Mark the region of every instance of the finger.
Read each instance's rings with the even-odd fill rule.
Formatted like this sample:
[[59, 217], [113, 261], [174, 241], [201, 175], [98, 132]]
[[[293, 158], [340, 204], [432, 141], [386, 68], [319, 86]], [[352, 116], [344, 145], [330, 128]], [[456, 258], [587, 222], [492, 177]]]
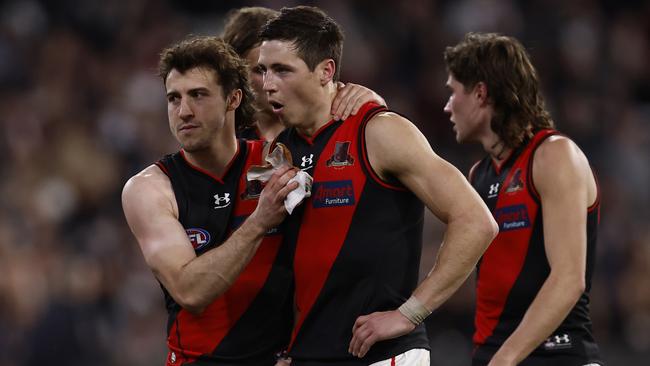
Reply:
[[349, 94], [354, 91], [353, 84], [348, 84], [338, 90], [336, 95], [332, 103], [331, 109], [331, 113], [334, 117], [334, 119], [340, 119], [343, 112], [348, 99]]
[[278, 191], [275, 197], [275, 198], [277, 202], [281, 202], [285, 200], [288, 194], [299, 187], [299, 183], [294, 181], [288, 184], [283, 188]]
[[354, 356], [358, 356], [361, 350], [361, 346], [366, 339], [372, 332], [372, 330], [366, 326], [364, 326], [358, 329], [351, 343], [350, 347], [352, 352], [351, 352]]
[[280, 178], [285, 172], [291, 168], [287, 166], [282, 166], [275, 170], [265, 187], [269, 187], [269, 189], [273, 189], [272, 188]]
[[358, 357], [360, 358], [364, 357], [372, 346], [376, 342], [377, 338], [377, 337], [374, 333], [369, 335], [361, 345]]
[[[348, 118], [352, 114], [356, 114], [352, 112], [357, 105], [359, 105], [359, 107], [369, 100], [371, 100], [368, 94], [367, 90], [359, 88], [349, 97], [341, 118], [344, 120]], [[357, 110], [358, 112], [358, 107]]]
[[279, 190], [285, 187], [288, 181], [295, 176], [296, 172], [292, 169], [288, 167], [282, 167], [277, 173], [280, 175], [271, 183], [267, 185], [270, 192], [275, 192], [276, 195]]
[[363, 315], [365, 316], [359, 316], [356, 320], [353, 326], [352, 332], [353, 330], [353, 332], [365, 323], [368, 317], [368, 316]]

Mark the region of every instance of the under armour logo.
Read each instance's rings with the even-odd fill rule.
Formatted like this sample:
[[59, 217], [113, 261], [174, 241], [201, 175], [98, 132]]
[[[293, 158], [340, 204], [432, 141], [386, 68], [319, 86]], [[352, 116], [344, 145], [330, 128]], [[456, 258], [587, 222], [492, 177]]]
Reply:
[[488, 195], [492, 196], [497, 194], [499, 189], [499, 183], [495, 183], [495, 184], [490, 185], [490, 189], [489, 190]]
[[567, 334], [560, 335], [555, 335], [554, 338], [555, 343], [559, 343], [557, 344], [564, 343], [570, 343], [570, 339], [568, 334]]
[[230, 198], [230, 193], [224, 193], [223, 197], [218, 195], [220, 194], [216, 194], [214, 195], [215, 201], [215, 209], [218, 209], [227, 207], [230, 203], [231, 199]]
[[310, 168], [313, 163], [313, 154], [309, 154], [309, 156], [302, 156], [302, 158], [301, 167], [304, 168], [308, 166], [309, 166]]

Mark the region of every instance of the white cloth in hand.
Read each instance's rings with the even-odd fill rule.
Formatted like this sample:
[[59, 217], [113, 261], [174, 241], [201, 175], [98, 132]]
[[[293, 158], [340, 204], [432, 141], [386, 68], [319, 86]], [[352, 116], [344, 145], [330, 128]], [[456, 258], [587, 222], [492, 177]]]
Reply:
[[[264, 158], [268, 164], [264, 166], [252, 166], [247, 173], [247, 181], [257, 180], [263, 182], [267, 182], [278, 168], [287, 165], [293, 165], [290, 163], [291, 155], [287, 147], [281, 143], [277, 143], [275, 149]], [[305, 198], [310, 196], [313, 179], [309, 174], [301, 170], [299, 170], [295, 177], [288, 181], [290, 183], [296, 181], [300, 186], [289, 193], [284, 202], [285, 208], [290, 215], [297, 205], [301, 203]]]

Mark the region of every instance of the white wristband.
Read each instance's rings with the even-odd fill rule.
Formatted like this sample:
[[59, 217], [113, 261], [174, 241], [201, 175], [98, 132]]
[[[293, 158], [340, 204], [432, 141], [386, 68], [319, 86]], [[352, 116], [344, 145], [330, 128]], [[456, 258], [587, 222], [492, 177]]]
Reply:
[[426, 317], [428, 317], [431, 313], [416, 297], [412, 296], [397, 309], [403, 315], [416, 326], [423, 322]]

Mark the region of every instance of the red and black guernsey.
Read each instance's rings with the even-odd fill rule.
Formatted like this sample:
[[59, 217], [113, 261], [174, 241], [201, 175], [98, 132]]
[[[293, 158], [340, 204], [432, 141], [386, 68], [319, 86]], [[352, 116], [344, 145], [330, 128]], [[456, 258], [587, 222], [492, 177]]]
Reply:
[[356, 115], [342, 121], [330, 121], [310, 138], [303, 136], [293, 128], [286, 129], [277, 139], [291, 150], [294, 165], [308, 172], [314, 178], [311, 197], [305, 200], [286, 221], [286, 239], [295, 249], [293, 263], [295, 282], [297, 318], [289, 354], [292, 358], [292, 366], [315, 365], [364, 365], [388, 358], [414, 348], [430, 348], [423, 324], [407, 335], [375, 344], [363, 359], [353, 357], [348, 351], [353, 325], [357, 317], [375, 312], [396, 309], [411, 295], [417, 285], [422, 244], [423, 204], [413, 193], [396, 183], [388, 183], [379, 179], [369, 165], [365, 147], [364, 131], [368, 120], [386, 108], [368, 102]]
[[[274, 365], [276, 353], [286, 348], [291, 334], [293, 295], [290, 254], [285, 247], [281, 247], [282, 234], [276, 228], [267, 234], [251, 261], [229, 289], [212, 303], [199, 315], [193, 315], [179, 306], [163, 287], [168, 313], [168, 348], [167, 365]], [[255, 209], [261, 186], [246, 183], [246, 172], [251, 165], [260, 165], [263, 142], [238, 140], [238, 152], [220, 179], [192, 165], [185, 159], [183, 151], [165, 157], [155, 164], [170, 178], [178, 206], [180, 220], [198, 256], [224, 242], [227, 238]]]
[[[546, 128], [539, 131], [521, 147], [512, 152], [511, 156], [498, 168], [488, 155], [476, 165], [470, 178], [471, 183], [487, 204], [499, 226], [499, 233], [484, 254], [478, 265], [477, 288], [477, 301], [475, 319], [476, 330], [473, 339], [475, 346], [473, 365], [487, 364], [492, 356], [517, 327], [550, 273], [550, 269], [545, 250], [542, 215], [539, 197], [532, 181], [533, 156], [536, 150], [545, 139], [559, 132]], [[549, 362], [548, 356], [557, 360], [573, 360], [579, 365], [599, 361], [598, 348], [593, 339], [589, 314], [589, 294], [594, 266], [596, 238], [599, 219], [599, 198], [587, 211], [587, 244], [586, 289], [573, 309], [551, 337], [536, 349], [521, 365], [534, 364], [540, 359]]]

